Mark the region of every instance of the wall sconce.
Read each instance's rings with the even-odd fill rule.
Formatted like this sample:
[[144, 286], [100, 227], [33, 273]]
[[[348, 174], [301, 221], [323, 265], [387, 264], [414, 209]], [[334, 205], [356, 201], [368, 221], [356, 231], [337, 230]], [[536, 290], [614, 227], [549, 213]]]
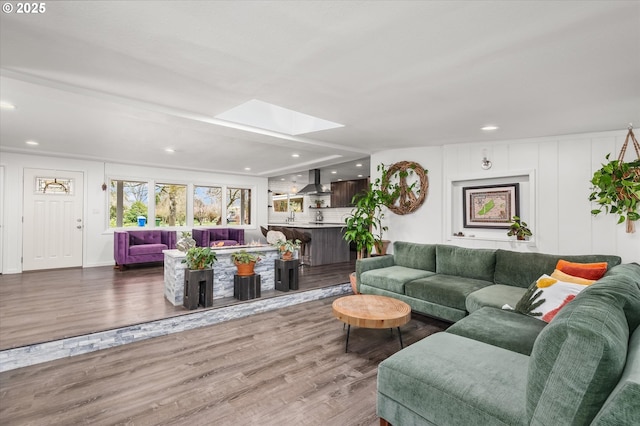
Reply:
[[482, 169], [487, 170], [491, 168], [492, 167], [492, 163], [487, 157], [487, 153], [486, 149], [484, 150], [483, 151], [483, 159], [481, 165]]

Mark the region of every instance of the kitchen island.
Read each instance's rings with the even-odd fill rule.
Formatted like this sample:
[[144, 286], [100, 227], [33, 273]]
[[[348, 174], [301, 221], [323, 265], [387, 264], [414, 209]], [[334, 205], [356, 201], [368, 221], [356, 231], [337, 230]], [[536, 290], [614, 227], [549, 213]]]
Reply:
[[350, 254], [349, 243], [343, 239], [344, 229], [344, 223], [317, 222], [310, 222], [304, 223], [293, 222], [289, 223], [268, 223], [268, 229], [289, 228], [293, 228], [310, 235], [311, 241], [306, 244], [306, 249], [305, 260], [308, 265], [314, 266], [346, 262], [350, 261]]

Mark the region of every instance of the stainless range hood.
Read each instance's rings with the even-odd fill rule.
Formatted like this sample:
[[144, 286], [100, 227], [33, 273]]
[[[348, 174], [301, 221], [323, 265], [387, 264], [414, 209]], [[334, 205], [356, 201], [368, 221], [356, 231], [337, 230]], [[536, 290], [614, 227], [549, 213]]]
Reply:
[[331, 190], [325, 190], [320, 182], [321, 180], [320, 173], [320, 169], [313, 169], [309, 171], [309, 179], [310, 183], [297, 192], [297, 194], [311, 194], [309, 195], [318, 194], [331, 194]]

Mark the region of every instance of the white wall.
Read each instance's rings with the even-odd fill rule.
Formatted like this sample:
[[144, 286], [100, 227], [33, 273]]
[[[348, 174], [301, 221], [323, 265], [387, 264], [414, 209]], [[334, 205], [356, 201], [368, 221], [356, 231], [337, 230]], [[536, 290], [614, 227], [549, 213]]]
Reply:
[[[23, 206], [22, 193], [24, 168], [35, 168], [79, 171], [84, 173], [85, 184], [84, 203], [84, 234], [83, 267], [113, 265], [113, 233], [108, 228], [108, 191], [101, 190], [101, 184], [111, 178], [131, 179], [140, 178], [168, 181], [175, 183], [222, 184], [240, 185], [252, 188], [252, 194], [255, 200], [255, 222], [245, 227], [245, 239], [250, 241], [260, 236], [258, 224], [267, 223], [267, 178], [261, 178], [238, 175], [228, 175], [163, 168], [145, 167], [86, 160], [0, 152], [0, 165], [4, 167], [4, 228], [2, 246], [2, 273], [18, 273], [22, 271], [20, 259], [22, 255], [22, 214]], [[176, 227], [177, 230], [191, 230], [191, 227]]]
[[[428, 243], [447, 243], [470, 247], [502, 248], [512, 250], [562, 254], [613, 254], [621, 256], [624, 262], [640, 262], [640, 222], [636, 223], [637, 233], [625, 234], [625, 225], [616, 225], [617, 217], [612, 215], [591, 216], [592, 205], [588, 200], [591, 176], [605, 161], [606, 154], [618, 155], [626, 135], [624, 131], [550, 137], [535, 139], [473, 143], [420, 148], [391, 150], [374, 154], [371, 159], [371, 177], [378, 176], [377, 165], [381, 163], [389, 165], [399, 161], [416, 161], [428, 170], [429, 190], [425, 203], [414, 213], [402, 216], [387, 211], [386, 220], [389, 230], [386, 237], [393, 241], [408, 241]], [[525, 211], [521, 213], [532, 229], [535, 238], [529, 243], [518, 243], [502, 235], [496, 235], [478, 230], [472, 231], [475, 237], [453, 238], [455, 218], [461, 215], [461, 211], [452, 211], [451, 181], [497, 176], [520, 175], [524, 172], [533, 175], [531, 205], [527, 205], [529, 198], [524, 201]], [[484, 149], [494, 165], [487, 172], [480, 167]], [[633, 155], [627, 150], [627, 161], [633, 160]], [[531, 222], [524, 217], [534, 218]]]
[[[627, 131], [621, 131], [530, 139], [393, 150], [373, 154], [371, 161], [371, 177], [377, 176], [376, 166], [380, 163], [390, 164], [405, 160], [416, 161], [428, 170], [429, 192], [424, 205], [412, 214], [401, 216], [387, 212], [388, 239], [432, 243], [449, 243], [473, 247], [501, 248], [563, 254], [603, 253], [620, 255], [624, 262], [640, 262], [640, 223], [635, 224], [639, 232], [626, 234], [624, 225], [616, 225], [616, 216], [603, 214], [594, 217], [590, 214], [591, 204], [587, 199], [592, 175], [601, 165], [607, 152], [617, 157]], [[113, 265], [112, 233], [107, 230], [108, 199], [100, 187], [106, 178], [149, 178], [167, 180], [178, 183], [190, 181], [205, 184], [241, 184], [255, 187], [256, 222], [246, 229], [246, 240], [260, 238], [259, 226], [268, 223], [267, 179], [241, 176], [196, 172], [175, 169], [142, 167], [94, 161], [0, 152], [0, 166], [4, 167], [2, 195], [4, 201], [2, 243], [2, 273], [21, 273], [22, 239], [22, 177], [24, 168], [37, 168], [82, 171], [85, 177], [85, 195], [84, 267]], [[515, 173], [523, 171], [534, 171], [534, 205], [530, 207], [534, 220], [530, 225], [535, 235], [533, 242], [524, 244], [496, 239], [452, 238], [449, 217], [457, 214], [447, 202], [451, 180]], [[330, 209], [325, 211], [325, 221], [342, 221], [348, 210]], [[484, 149], [494, 166], [488, 171], [481, 170], [480, 165]], [[632, 160], [632, 151], [627, 150], [627, 160]]]

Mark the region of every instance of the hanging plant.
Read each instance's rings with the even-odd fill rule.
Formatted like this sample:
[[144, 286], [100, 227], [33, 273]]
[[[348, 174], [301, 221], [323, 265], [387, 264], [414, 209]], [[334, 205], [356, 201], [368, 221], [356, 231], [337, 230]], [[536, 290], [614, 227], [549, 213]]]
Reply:
[[[640, 204], [640, 147], [630, 127], [618, 159], [609, 161], [602, 168], [595, 172], [591, 180], [593, 192], [589, 196], [589, 200], [597, 202], [599, 208], [591, 210], [592, 215], [596, 215], [602, 212], [618, 215], [618, 223], [626, 222], [626, 232], [631, 233], [635, 232], [634, 222], [640, 219], [638, 211]], [[632, 140], [638, 159], [626, 164], [623, 160], [629, 139]], [[609, 160], [610, 153], [605, 158]]]

